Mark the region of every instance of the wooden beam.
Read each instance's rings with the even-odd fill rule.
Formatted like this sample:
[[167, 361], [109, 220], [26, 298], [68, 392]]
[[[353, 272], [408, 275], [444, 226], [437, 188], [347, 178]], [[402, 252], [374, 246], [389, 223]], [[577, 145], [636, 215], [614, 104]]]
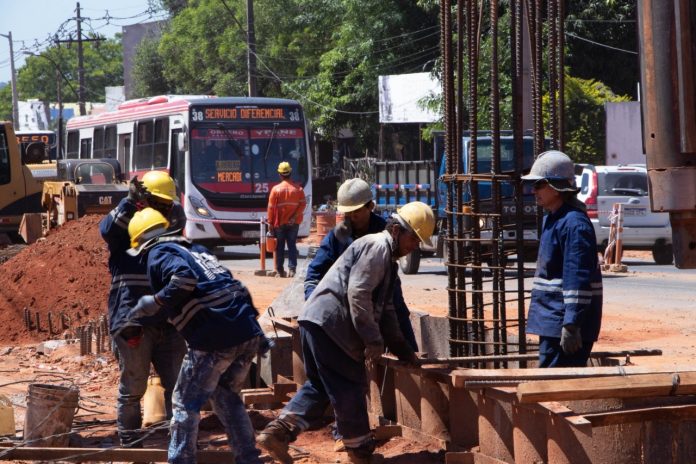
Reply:
[[643, 374], [630, 376], [589, 378], [530, 382], [519, 384], [517, 392], [518, 400], [522, 403], [529, 403], [549, 401], [565, 401], [595, 399], [666, 396], [696, 394], [696, 372], [679, 372], [670, 374]]
[[451, 372], [453, 385], [458, 388], [479, 388], [487, 385], [483, 384], [479, 385], [475, 382], [484, 382], [494, 386], [496, 381], [507, 384], [526, 381], [587, 377], [617, 376], [681, 372], [696, 372], [696, 366], [674, 366], [664, 369], [642, 366], [615, 366], [597, 367], [542, 368], [481, 369], [458, 369]]
[[664, 421], [696, 420], [696, 405], [679, 405], [677, 406], [660, 406], [656, 407], [624, 410], [587, 414], [583, 414], [584, 418], [591, 422], [594, 427], [659, 420]]
[[[167, 462], [167, 450], [162, 449], [86, 448], [54, 448], [32, 447], [19, 447], [15, 448], [0, 448], [0, 460], [11, 461], [19, 460], [34, 461], [54, 460], [79, 462], [94, 461], [100, 462], [111, 461], [142, 462]], [[222, 464], [234, 464], [233, 454], [229, 451], [205, 450], [199, 450], [196, 458], [197, 463]]]

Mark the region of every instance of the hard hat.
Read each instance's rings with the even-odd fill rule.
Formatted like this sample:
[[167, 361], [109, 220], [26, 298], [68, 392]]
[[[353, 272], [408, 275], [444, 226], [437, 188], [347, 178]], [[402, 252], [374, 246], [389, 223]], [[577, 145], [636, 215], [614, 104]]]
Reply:
[[169, 226], [168, 220], [157, 210], [148, 207], [135, 213], [129, 222], [128, 231], [131, 241], [131, 247], [136, 250], [135, 254], [139, 253], [143, 245], [150, 240], [160, 235], [165, 232]]
[[406, 204], [397, 211], [393, 216], [403, 225], [415, 233], [422, 242], [429, 246], [432, 246], [430, 239], [434, 231], [436, 222], [434, 214], [431, 208], [426, 204], [419, 201], [414, 201]]
[[172, 202], [176, 197], [176, 190], [173, 179], [165, 172], [161, 171], [149, 171], [142, 177], [142, 182], [147, 189], [149, 193], [157, 197]]
[[290, 163], [283, 161], [278, 166], [277, 172], [282, 175], [289, 175], [292, 171], [292, 169]]
[[337, 194], [338, 205], [337, 208], [339, 212], [347, 213], [359, 209], [373, 200], [372, 192], [367, 182], [358, 178], [354, 178], [346, 181], [339, 187]]
[[547, 180], [552, 187], [559, 191], [571, 191], [576, 192], [575, 183], [575, 169], [574, 164], [570, 158], [564, 153], [556, 150], [544, 151], [539, 155], [533, 164], [529, 174], [522, 177], [522, 180], [528, 181]]

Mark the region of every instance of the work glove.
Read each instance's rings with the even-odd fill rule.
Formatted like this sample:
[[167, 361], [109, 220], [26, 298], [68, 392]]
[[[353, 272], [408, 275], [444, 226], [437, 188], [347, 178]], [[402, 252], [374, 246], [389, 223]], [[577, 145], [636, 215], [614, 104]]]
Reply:
[[375, 361], [379, 360], [384, 352], [384, 347], [382, 343], [376, 343], [374, 344], [370, 344], [365, 347], [364, 353], [366, 360], [371, 361]]
[[560, 344], [565, 354], [571, 355], [575, 353], [582, 348], [582, 341], [581, 332], [579, 327], [574, 325], [566, 325], [562, 327], [561, 339]]
[[161, 307], [157, 302], [154, 295], [146, 295], [141, 297], [135, 307], [131, 310], [130, 319], [136, 319], [142, 317], [155, 315], [159, 311]]
[[134, 176], [131, 180], [129, 186], [128, 199], [134, 203], [145, 201], [144, 194], [147, 190], [141, 181], [138, 180], [137, 176]]
[[138, 347], [142, 340], [144, 332], [142, 327], [138, 326], [130, 326], [125, 328], [121, 331], [120, 335], [126, 342], [129, 347], [134, 349]]

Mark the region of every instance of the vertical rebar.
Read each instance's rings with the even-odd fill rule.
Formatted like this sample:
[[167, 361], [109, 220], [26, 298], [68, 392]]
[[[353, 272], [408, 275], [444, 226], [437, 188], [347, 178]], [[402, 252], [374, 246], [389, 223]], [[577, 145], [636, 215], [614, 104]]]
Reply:
[[49, 311], [47, 316], [48, 326], [49, 336], [52, 336], [54, 332], [53, 323], [52, 313]]
[[41, 328], [40, 313], [37, 311], [35, 314], [36, 328], [37, 332], [41, 332]]

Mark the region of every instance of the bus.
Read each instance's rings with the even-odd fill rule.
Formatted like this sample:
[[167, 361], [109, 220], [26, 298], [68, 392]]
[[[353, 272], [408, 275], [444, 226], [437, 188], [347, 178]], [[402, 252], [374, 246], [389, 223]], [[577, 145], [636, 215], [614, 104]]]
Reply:
[[288, 161], [292, 168], [292, 179], [303, 187], [308, 202], [298, 236], [308, 236], [311, 218], [311, 159], [307, 125], [301, 103], [289, 99], [195, 96], [159, 96], [150, 98], [127, 101], [111, 112], [71, 118], [67, 123], [66, 158], [116, 158], [127, 177], [140, 176], [152, 169], [167, 171], [175, 181], [178, 195], [187, 217], [184, 235], [195, 242], [210, 246], [256, 243], [259, 239], [261, 220], [265, 220], [270, 191], [280, 180], [276, 169], [280, 162]]

